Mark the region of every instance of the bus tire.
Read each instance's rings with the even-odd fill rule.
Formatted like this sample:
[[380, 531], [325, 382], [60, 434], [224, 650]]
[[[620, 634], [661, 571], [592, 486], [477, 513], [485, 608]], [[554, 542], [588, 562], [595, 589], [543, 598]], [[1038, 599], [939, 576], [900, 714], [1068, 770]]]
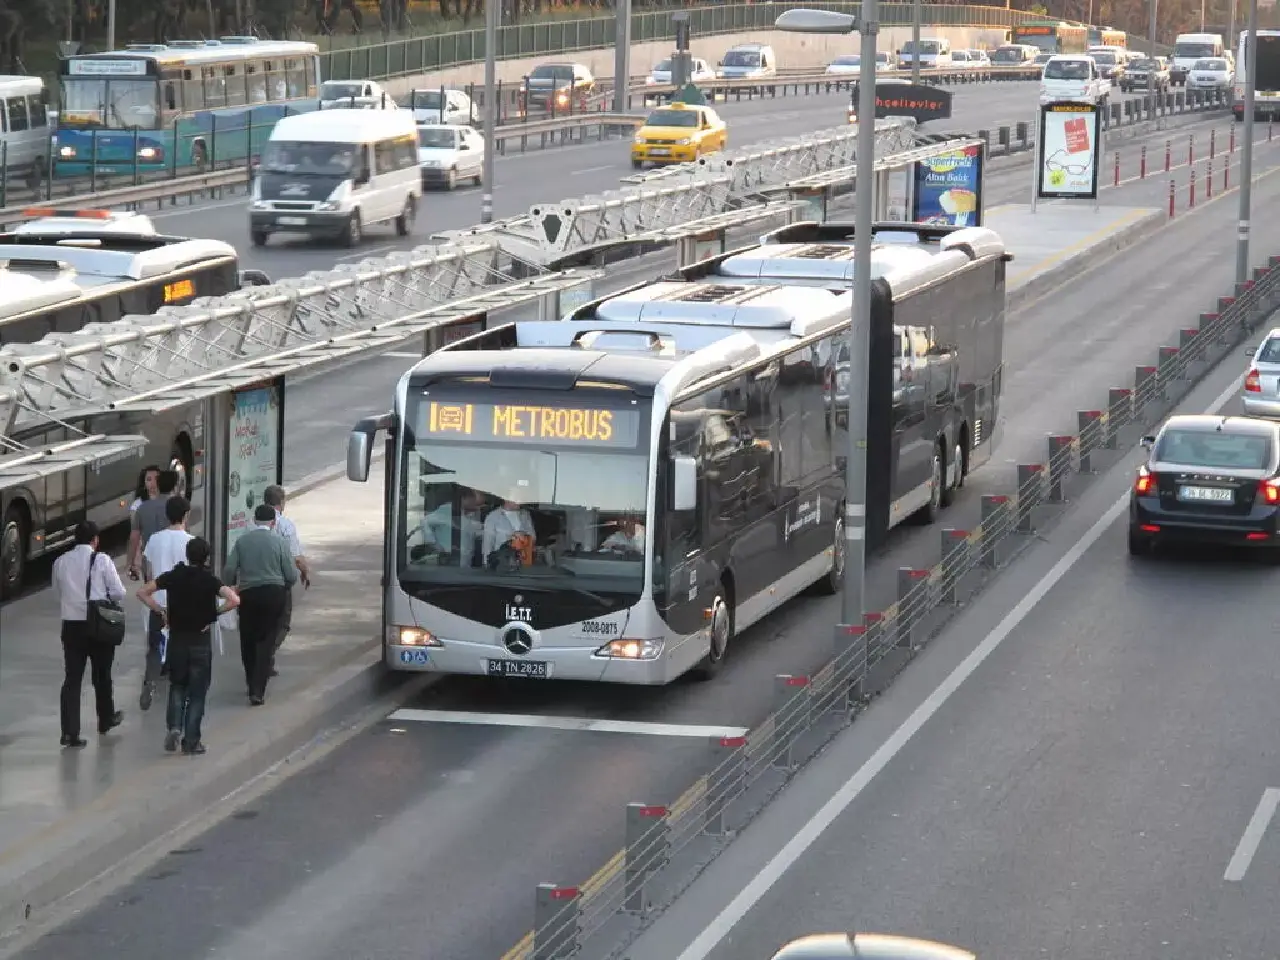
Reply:
[[829, 596], [838, 593], [843, 585], [846, 552], [844, 512], [846, 507], [841, 501], [833, 527], [832, 558], [832, 565], [830, 570], [812, 585], [812, 593], [821, 596]]
[[938, 518], [942, 508], [943, 493], [946, 481], [945, 475], [946, 467], [943, 441], [940, 440], [934, 447], [931, 472], [930, 493], [930, 498], [927, 504], [919, 509], [916, 515], [918, 522], [923, 525], [932, 525]]
[[946, 466], [952, 473], [950, 482], [944, 481], [944, 487], [941, 497], [941, 505], [945, 507], [950, 506], [954, 501], [957, 493], [963, 485], [965, 477], [965, 456], [962, 444], [965, 435], [962, 427], [952, 448], [951, 456]]
[[22, 588], [27, 557], [26, 553], [30, 532], [30, 519], [25, 506], [21, 501], [14, 501], [5, 512], [3, 522], [0, 526], [0, 600], [9, 600], [16, 596]]
[[709, 652], [693, 670], [694, 678], [704, 681], [712, 679], [720, 672], [732, 641], [734, 633], [732, 595], [727, 584], [722, 581], [721, 587], [712, 603], [709, 633]]

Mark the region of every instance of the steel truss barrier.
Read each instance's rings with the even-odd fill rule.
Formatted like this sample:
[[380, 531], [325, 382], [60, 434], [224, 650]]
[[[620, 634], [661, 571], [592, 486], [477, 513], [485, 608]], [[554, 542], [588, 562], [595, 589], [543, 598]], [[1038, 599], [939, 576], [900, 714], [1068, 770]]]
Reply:
[[[165, 308], [151, 316], [131, 316], [112, 323], [91, 324], [74, 333], [52, 334], [33, 344], [10, 344], [0, 349], [0, 438], [10, 437], [26, 426], [48, 424], [61, 426], [78, 414], [107, 410], [171, 393], [185, 384], [210, 384], [222, 375], [246, 371], [265, 359], [287, 357], [318, 348], [334, 357], [352, 352], [345, 344], [354, 339], [392, 344], [454, 317], [517, 306], [584, 282], [590, 275], [583, 272], [545, 274], [503, 253], [494, 243], [479, 242], [462, 245], [427, 247], [308, 275], [267, 287], [249, 288], [222, 298], [205, 298], [180, 308]], [[0, 453], [26, 450], [10, 439], [0, 445]]]
[[[979, 138], [961, 136], [936, 141], [877, 159], [875, 166], [876, 173], [907, 167], [918, 161], [983, 143]], [[761, 189], [762, 193], [768, 194], [795, 189], [815, 189], [852, 183], [856, 176], [856, 166], [851, 164], [841, 167], [833, 167], [814, 174], [796, 179], [777, 187]]]
[[[533, 205], [528, 215], [460, 231], [438, 233], [439, 239], [456, 242], [490, 236], [512, 254], [541, 263], [550, 263], [633, 239], [636, 235], [658, 231], [732, 210], [740, 197], [834, 168], [844, 168], [856, 162], [857, 124], [821, 131], [769, 145], [762, 149], [729, 151], [622, 181], [637, 184], [603, 194], [551, 204]], [[877, 121], [877, 156], [885, 156], [916, 147], [915, 122], [898, 118]]]

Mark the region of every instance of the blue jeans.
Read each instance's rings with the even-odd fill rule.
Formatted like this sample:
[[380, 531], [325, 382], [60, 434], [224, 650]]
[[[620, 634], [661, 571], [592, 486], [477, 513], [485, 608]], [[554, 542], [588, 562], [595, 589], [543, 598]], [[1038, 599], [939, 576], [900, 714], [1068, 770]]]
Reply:
[[144, 672], [144, 684], [155, 684], [160, 677], [163, 664], [161, 660], [161, 647], [163, 643], [163, 636], [164, 618], [152, 611], [148, 610], [147, 631], [147, 648]]
[[205, 710], [206, 698], [211, 681], [212, 653], [206, 632], [193, 645], [192, 638], [171, 635], [167, 659], [170, 679], [166, 717], [167, 730], [183, 732], [183, 746], [190, 747], [201, 741], [201, 724]]

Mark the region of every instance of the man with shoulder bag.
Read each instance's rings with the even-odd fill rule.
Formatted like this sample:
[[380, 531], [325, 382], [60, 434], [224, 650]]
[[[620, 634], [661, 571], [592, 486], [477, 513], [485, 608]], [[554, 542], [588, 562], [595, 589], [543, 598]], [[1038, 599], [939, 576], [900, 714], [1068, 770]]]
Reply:
[[86, 521], [75, 527], [75, 547], [60, 557], [53, 565], [52, 586], [59, 603], [65, 672], [61, 693], [61, 746], [83, 748], [87, 741], [80, 736], [81, 693], [85, 668], [89, 665], [94, 689], [99, 733], [105, 734], [122, 723], [124, 713], [115, 709], [111, 671], [116, 648], [125, 637], [126, 617], [121, 602], [125, 595], [124, 586], [110, 557], [99, 551], [99, 532], [96, 524]]

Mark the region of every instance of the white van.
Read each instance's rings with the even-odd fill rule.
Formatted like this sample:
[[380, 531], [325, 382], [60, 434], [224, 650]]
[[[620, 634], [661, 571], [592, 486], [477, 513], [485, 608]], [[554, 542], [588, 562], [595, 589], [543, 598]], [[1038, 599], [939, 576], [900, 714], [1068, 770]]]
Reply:
[[[919, 61], [922, 69], [949, 67], [953, 65], [951, 43], [946, 38], [926, 37], [920, 40]], [[909, 69], [913, 66], [916, 55], [913, 41], [908, 40], [897, 53], [900, 68]]]
[[250, 218], [252, 244], [262, 246], [274, 232], [338, 238], [351, 247], [359, 243], [368, 225], [393, 222], [401, 237], [410, 234], [421, 195], [417, 130], [411, 110], [345, 110], [335, 109], [288, 116], [277, 122], [266, 146], [253, 183]]
[[1171, 83], [1175, 85], [1185, 85], [1191, 69], [1198, 60], [1223, 57], [1226, 47], [1222, 35], [1205, 33], [1189, 33], [1176, 36], [1170, 64]]
[[730, 48], [718, 64], [717, 77], [721, 79], [754, 79], [774, 77], [777, 73], [777, 57], [771, 45], [756, 43], [741, 43]]
[[45, 86], [42, 78], [31, 76], [0, 75], [0, 169], [7, 180], [20, 179], [33, 188], [38, 186], [47, 172], [52, 141], [52, 128], [45, 101]]

